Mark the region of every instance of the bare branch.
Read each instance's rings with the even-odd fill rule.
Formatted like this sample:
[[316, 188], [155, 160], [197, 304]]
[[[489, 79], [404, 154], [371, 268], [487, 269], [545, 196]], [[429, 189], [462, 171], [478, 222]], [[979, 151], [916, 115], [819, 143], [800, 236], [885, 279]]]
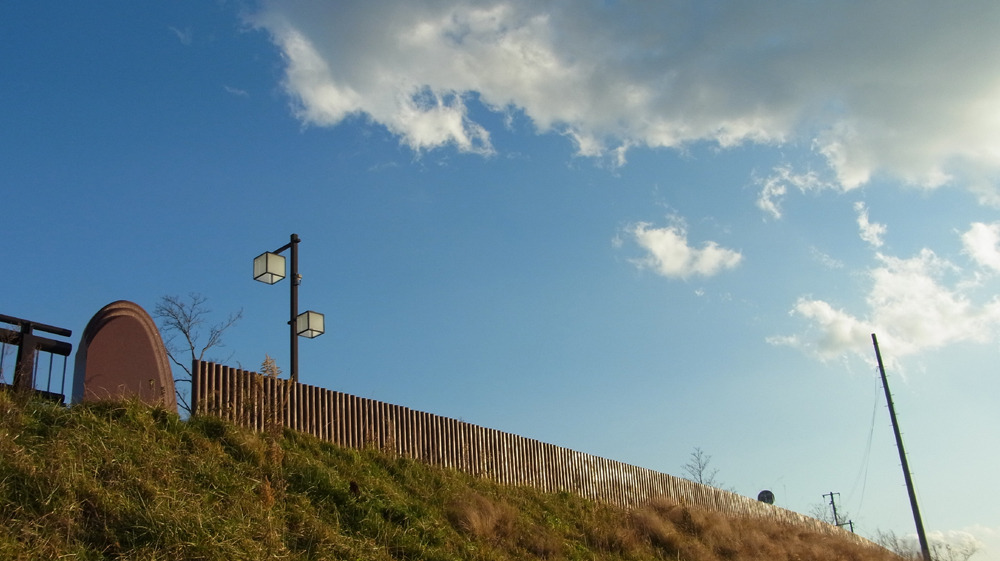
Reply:
[[216, 347], [223, 347], [222, 338], [223, 333], [237, 323], [242, 317], [242, 309], [237, 312], [231, 313], [225, 321], [215, 325], [210, 328], [208, 339], [206, 343], [202, 348], [198, 357], [199, 360], [203, 360], [206, 350]]
[[[929, 546], [931, 551], [931, 558], [937, 561], [966, 561], [975, 555], [981, 548], [981, 544], [970, 534], [960, 532], [950, 533], [931, 537]], [[919, 543], [915, 535], [900, 536], [891, 530], [883, 531], [877, 529], [872, 541], [905, 559], [920, 559], [922, 556]]]
[[[200, 343], [202, 330], [211, 311], [206, 305], [207, 298], [197, 293], [189, 293], [187, 298], [171, 295], [164, 295], [154, 309], [154, 316], [159, 322], [160, 331], [165, 334], [165, 345], [169, 359], [187, 374], [188, 378], [175, 378], [175, 382], [190, 382], [192, 374], [191, 365], [194, 360], [203, 360], [210, 349], [224, 347], [222, 335], [242, 318], [242, 309], [229, 315], [225, 321], [208, 326], [208, 336], [204, 344]], [[190, 405], [177, 389], [178, 401], [190, 413]], [[187, 361], [181, 359], [185, 356], [190, 356]]]
[[683, 466], [684, 473], [688, 475], [688, 478], [697, 483], [714, 487], [718, 486], [716, 481], [717, 469], [709, 469], [712, 456], [704, 453], [699, 447], [695, 447], [694, 451], [690, 455], [690, 459], [688, 463]]

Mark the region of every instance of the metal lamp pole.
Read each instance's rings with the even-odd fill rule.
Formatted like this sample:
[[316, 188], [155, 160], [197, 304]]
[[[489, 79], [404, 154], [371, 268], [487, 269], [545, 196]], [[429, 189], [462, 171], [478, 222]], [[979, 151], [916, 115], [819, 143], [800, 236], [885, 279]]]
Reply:
[[[298, 338], [296, 330], [296, 322], [298, 314], [298, 287], [300, 283], [300, 276], [298, 272], [298, 246], [300, 239], [297, 234], [292, 233], [290, 237], [290, 242], [269, 253], [276, 255], [290, 249], [291, 272], [290, 285], [290, 318], [288, 322], [290, 333], [290, 380], [298, 382]], [[276, 282], [272, 280], [267, 282]]]
[[291, 269], [290, 290], [290, 313], [289, 317], [290, 341], [290, 379], [294, 382], [298, 381], [299, 366], [298, 355], [298, 336], [314, 338], [324, 333], [324, 318], [323, 314], [310, 310], [300, 315], [298, 311], [298, 290], [301, 278], [298, 272], [298, 246], [300, 239], [296, 234], [292, 233], [289, 242], [273, 252], [265, 252], [254, 259], [254, 279], [267, 284], [275, 284], [286, 277], [285, 257], [278, 255], [286, 250], [290, 250]]
[[299, 237], [295, 233], [291, 234], [290, 242], [285, 247], [290, 247], [291, 251], [290, 306], [290, 317], [289, 321], [290, 337], [290, 358], [291, 366], [290, 379], [294, 382], [298, 382], [298, 336], [296, 330], [296, 325], [298, 314], [298, 288], [301, 279], [298, 270], [298, 244], [300, 241]]

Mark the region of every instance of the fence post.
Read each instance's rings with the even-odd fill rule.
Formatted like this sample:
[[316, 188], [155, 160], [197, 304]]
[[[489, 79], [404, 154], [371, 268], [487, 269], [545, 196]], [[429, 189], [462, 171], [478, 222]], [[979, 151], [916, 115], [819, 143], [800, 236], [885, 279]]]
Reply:
[[198, 415], [203, 413], [201, 408], [202, 394], [203, 396], [201, 365], [200, 361], [194, 360], [192, 362], [191, 402], [190, 406], [192, 415]]

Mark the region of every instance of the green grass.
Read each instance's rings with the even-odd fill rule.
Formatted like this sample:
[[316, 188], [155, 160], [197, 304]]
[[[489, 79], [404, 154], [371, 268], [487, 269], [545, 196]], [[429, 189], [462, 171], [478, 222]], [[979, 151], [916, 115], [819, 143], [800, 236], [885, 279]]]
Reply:
[[564, 493], [546, 494], [527, 488], [507, 488], [451, 470], [443, 470], [375, 450], [351, 451], [290, 431], [249, 432], [214, 418], [201, 417], [184, 422], [177, 415], [131, 402], [108, 402], [65, 407], [0, 392], [0, 559], [257, 560], [261, 559], [428, 560], [520, 560], [524, 559], [619, 560], [893, 560], [892, 554], [774, 523], [726, 518], [714, 513], [667, 502], [655, 502], [630, 512]]

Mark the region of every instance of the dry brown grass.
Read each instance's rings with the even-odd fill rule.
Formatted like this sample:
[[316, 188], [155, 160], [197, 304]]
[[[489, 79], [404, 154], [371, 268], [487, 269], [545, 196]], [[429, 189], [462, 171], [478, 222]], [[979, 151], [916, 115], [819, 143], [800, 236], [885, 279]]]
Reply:
[[471, 491], [454, 500], [449, 504], [449, 518], [460, 531], [475, 538], [510, 551], [522, 550], [537, 558], [549, 559], [561, 556], [564, 550], [563, 538], [549, 528], [522, 517], [518, 510], [503, 499], [491, 499], [477, 492]]
[[638, 524], [633, 524], [626, 519], [625, 524], [617, 520], [613, 523], [594, 523], [584, 526], [584, 540], [587, 545], [595, 550], [612, 554], [619, 555], [640, 550], [645, 544], [646, 539], [637, 529]]
[[899, 561], [899, 557], [883, 549], [856, 543], [806, 530], [800, 527], [756, 518], [730, 518], [713, 511], [665, 500], [656, 500], [633, 512], [631, 520], [637, 533], [669, 557], [691, 561]]
[[898, 557], [883, 549], [852, 542], [792, 525], [754, 518], [731, 518], [717, 512], [664, 499], [652, 501], [639, 508], [627, 511], [607, 506], [582, 507], [575, 511], [557, 511], [551, 504], [519, 500], [518, 496], [490, 495], [470, 491], [453, 500], [448, 507], [449, 519], [453, 526], [471, 539], [489, 545], [491, 555], [507, 558], [582, 559], [664, 559], [686, 561], [901, 561]]
[[495, 542], [512, 537], [514, 533], [517, 511], [508, 504], [502, 501], [489, 499], [476, 492], [470, 492], [453, 501], [449, 506], [449, 517], [455, 526], [463, 532], [479, 539]]

